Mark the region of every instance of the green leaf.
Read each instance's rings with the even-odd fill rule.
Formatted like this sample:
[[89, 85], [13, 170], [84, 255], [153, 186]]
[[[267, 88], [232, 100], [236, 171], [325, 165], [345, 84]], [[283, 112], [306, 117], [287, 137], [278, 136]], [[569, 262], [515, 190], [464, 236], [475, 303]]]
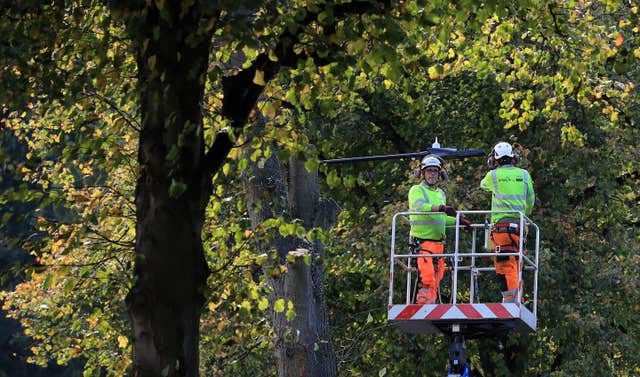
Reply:
[[286, 312], [286, 316], [287, 320], [291, 321], [296, 318], [296, 313], [293, 307], [290, 307]]
[[51, 286], [51, 284], [53, 280], [53, 274], [47, 274], [45, 279], [43, 283], [43, 289], [48, 290]]
[[261, 265], [268, 259], [268, 255], [265, 253], [261, 254], [256, 257], [256, 263]]
[[327, 176], [326, 180], [330, 188], [335, 188], [339, 186], [340, 184], [340, 179], [337, 174], [335, 170], [331, 170]]
[[175, 144], [173, 145], [172, 145], [168, 154], [167, 153], [166, 159], [167, 161], [171, 162], [175, 161], [178, 155], [179, 151], [179, 147]]
[[271, 61], [276, 62], [278, 61], [278, 58], [274, 50], [269, 48], [268, 57]]
[[177, 198], [181, 196], [186, 190], [188, 186], [184, 183], [173, 179], [169, 189], [169, 196], [173, 198]]
[[278, 229], [280, 234], [285, 237], [294, 234], [295, 230], [295, 225], [293, 224], [287, 223], [283, 223], [285, 224], [281, 224]]
[[305, 167], [308, 172], [312, 172], [316, 171], [320, 163], [318, 159], [316, 158], [310, 158], [305, 161]]
[[240, 171], [244, 171], [247, 168], [248, 164], [249, 161], [245, 158], [242, 158], [238, 163], [238, 168]]
[[274, 302], [274, 306], [273, 307], [275, 312], [280, 313], [284, 311], [285, 307], [285, 300], [281, 298]]

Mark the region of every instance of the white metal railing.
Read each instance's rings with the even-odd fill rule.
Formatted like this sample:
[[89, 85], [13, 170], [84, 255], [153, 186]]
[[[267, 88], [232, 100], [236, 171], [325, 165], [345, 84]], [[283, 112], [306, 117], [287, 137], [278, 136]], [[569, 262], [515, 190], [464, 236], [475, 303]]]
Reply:
[[[453, 259], [453, 266], [449, 268], [452, 275], [451, 298], [451, 304], [458, 304], [458, 274], [462, 271], [469, 271], [470, 275], [469, 290], [469, 303], [476, 301], [476, 285], [478, 274], [483, 271], [495, 271], [495, 266], [479, 266], [475, 263], [479, 257], [493, 257], [498, 254], [488, 251], [488, 240], [490, 232], [489, 215], [500, 213], [508, 213], [519, 219], [519, 239], [518, 252], [505, 253], [501, 251], [500, 256], [517, 256], [519, 270], [518, 281], [523, 283], [523, 275], [524, 271], [533, 273], [531, 311], [536, 317], [538, 292], [539, 248], [540, 238], [539, 227], [521, 212], [505, 211], [461, 211], [457, 213], [456, 219], [453, 252], [440, 254], [413, 254], [409, 252], [408, 242], [403, 245], [405, 253], [397, 254], [396, 247], [397, 219], [402, 218], [408, 220], [408, 215], [443, 214], [436, 212], [399, 212], [394, 215], [392, 223], [389, 298], [389, 305], [393, 305], [395, 270], [396, 261], [406, 260], [406, 281], [406, 304], [410, 304], [412, 295], [411, 285], [412, 281], [411, 261], [418, 258], [444, 257]], [[468, 251], [463, 251], [460, 239], [461, 231], [460, 216], [470, 215], [469, 219], [485, 214], [483, 223], [471, 223], [471, 240]], [[478, 230], [484, 230], [484, 238], [483, 251], [477, 251]], [[525, 243], [529, 240], [533, 241], [533, 258], [525, 254]], [[522, 302], [524, 291], [518, 290], [517, 302]], [[536, 232], [528, 232], [529, 228], [533, 228]], [[461, 263], [467, 261], [468, 264]]]

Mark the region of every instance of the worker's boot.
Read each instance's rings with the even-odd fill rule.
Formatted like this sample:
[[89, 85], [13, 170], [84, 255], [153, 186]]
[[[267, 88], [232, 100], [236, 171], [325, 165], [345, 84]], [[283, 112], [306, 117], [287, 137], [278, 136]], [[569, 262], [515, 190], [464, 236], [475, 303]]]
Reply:
[[416, 304], [435, 304], [435, 299], [432, 295], [431, 289], [429, 287], [425, 288], [420, 288], [416, 296]]
[[518, 294], [518, 290], [516, 289], [517, 290], [502, 291], [502, 303], [517, 303]]

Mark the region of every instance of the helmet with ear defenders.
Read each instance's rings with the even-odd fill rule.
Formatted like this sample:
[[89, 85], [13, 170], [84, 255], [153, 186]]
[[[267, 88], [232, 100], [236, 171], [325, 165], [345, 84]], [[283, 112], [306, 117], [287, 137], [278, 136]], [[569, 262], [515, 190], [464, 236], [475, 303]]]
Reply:
[[521, 159], [519, 155], [514, 151], [514, 147], [510, 144], [506, 142], [499, 142], [494, 145], [490, 154], [487, 161], [488, 166], [491, 168], [498, 166], [498, 161], [503, 158], [506, 157], [510, 158], [512, 163], [518, 163]]
[[431, 154], [424, 157], [420, 163], [419, 167], [414, 173], [414, 178], [419, 178], [423, 170], [428, 167], [434, 166], [439, 168], [440, 175], [440, 179], [444, 181], [448, 181], [448, 174], [446, 169], [445, 162], [441, 157], [436, 155]]

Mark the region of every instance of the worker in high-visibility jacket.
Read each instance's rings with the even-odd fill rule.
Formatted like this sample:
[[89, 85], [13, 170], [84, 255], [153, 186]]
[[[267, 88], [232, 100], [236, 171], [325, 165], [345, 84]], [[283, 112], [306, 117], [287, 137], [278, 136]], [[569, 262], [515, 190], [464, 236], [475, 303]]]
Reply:
[[[443, 159], [434, 155], [428, 155], [422, 159], [416, 175], [422, 179], [421, 183], [411, 187], [408, 197], [410, 212], [438, 212], [424, 215], [410, 215], [410, 224], [411, 248], [414, 253], [435, 255], [444, 253], [445, 226], [455, 224], [455, 217], [457, 213], [453, 207], [446, 205], [446, 199], [444, 191], [437, 186], [439, 181], [448, 179]], [[424, 257], [416, 259], [420, 278], [419, 288], [416, 297], [416, 304], [435, 304], [439, 288], [445, 269], [444, 259], [440, 257]], [[470, 222], [461, 217], [460, 223], [469, 226]]]
[[[534, 206], [535, 198], [532, 179], [527, 170], [513, 166], [519, 161], [519, 157], [514, 151], [512, 145], [506, 142], [499, 142], [493, 148], [489, 156], [488, 164], [491, 169], [481, 181], [480, 187], [492, 193], [491, 211], [511, 211], [506, 213], [493, 213], [491, 217], [491, 237], [495, 253], [519, 253], [520, 231], [520, 212], [526, 215], [530, 215]], [[500, 278], [503, 303], [516, 303], [522, 284], [518, 281], [519, 269], [517, 256], [501, 256], [497, 255], [494, 261], [496, 272]]]

